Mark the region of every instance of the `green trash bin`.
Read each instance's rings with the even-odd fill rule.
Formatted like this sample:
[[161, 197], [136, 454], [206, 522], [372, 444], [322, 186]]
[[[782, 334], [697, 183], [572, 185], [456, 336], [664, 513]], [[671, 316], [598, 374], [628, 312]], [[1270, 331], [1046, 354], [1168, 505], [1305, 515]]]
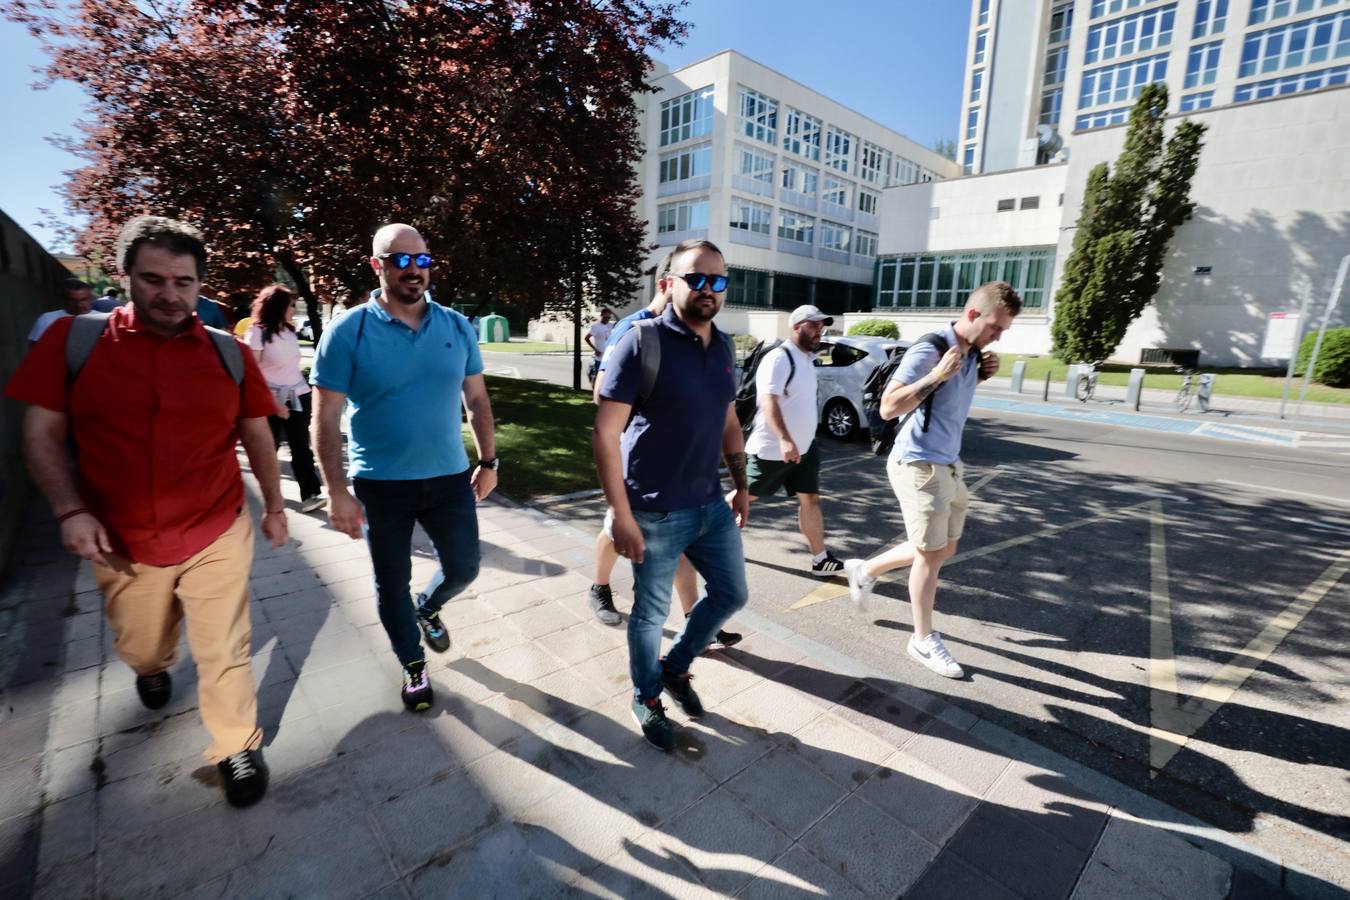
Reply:
[[490, 314], [479, 319], [479, 343], [505, 342], [509, 341], [509, 329], [508, 320], [503, 316], [495, 314]]

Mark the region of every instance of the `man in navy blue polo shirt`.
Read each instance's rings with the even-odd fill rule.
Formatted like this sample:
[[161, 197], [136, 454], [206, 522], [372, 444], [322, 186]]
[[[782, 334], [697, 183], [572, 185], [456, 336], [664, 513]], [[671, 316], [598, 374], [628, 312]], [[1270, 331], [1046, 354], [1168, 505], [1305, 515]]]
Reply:
[[[367, 302], [344, 315], [325, 332], [315, 354], [313, 382], [317, 390], [315, 441], [329, 495], [329, 515], [334, 528], [356, 538], [366, 535], [372, 559], [380, 618], [405, 673], [401, 695], [408, 710], [429, 709], [433, 698], [420, 637], [434, 650], [444, 653], [451, 643], [438, 613], [445, 602], [470, 584], [478, 574], [480, 557], [475, 502], [490, 495], [497, 481], [493, 419], [477, 342], [465, 317], [426, 298], [432, 259], [420, 234], [411, 226], [391, 223], [376, 232], [370, 262], [381, 284]], [[435, 547], [442, 567], [414, 607], [410, 594], [412, 533], [419, 522]], [[341, 415], [346, 404], [351, 408], [348, 455], [355, 496], [349, 491], [341, 463]], [[472, 475], [460, 430], [461, 395], [480, 459]]]
[[[593, 439], [598, 473], [613, 515], [614, 549], [632, 561], [635, 579], [634, 602], [628, 628], [631, 676], [634, 684], [633, 714], [647, 740], [664, 751], [674, 749], [674, 735], [659, 697], [664, 688], [690, 717], [699, 717], [704, 710], [690, 683], [689, 666], [748, 597], [740, 531], [750, 512], [742, 432], [733, 405], [736, 384], [734, 351], [729, 338], [712, 324], [727, 287], [726, 267], [720, 249], [706, 240], [689, 240], [677, 245], [671, 265], [670, 304], [658, 318], [634, 327], [615, 347], [607, 363]], [[666, 657], [659, 657], [663, 624], [667, 620], [673, 578], [680, 555], [684, 554], [706, 581], [707, 595], [694, 608]], [[643, 341], [659, 340], [660, 368], [650, 394], [643, 397]], [[722, 495], [718, 460], [724, 455], [736, 488], [729, 505]]]

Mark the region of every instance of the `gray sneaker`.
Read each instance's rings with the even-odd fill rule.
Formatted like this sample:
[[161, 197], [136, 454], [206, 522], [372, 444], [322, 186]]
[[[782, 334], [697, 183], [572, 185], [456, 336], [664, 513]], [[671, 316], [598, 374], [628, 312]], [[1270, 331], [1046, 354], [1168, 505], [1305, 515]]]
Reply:
[[877, 580], [866, 575], [865, 570], [865, 559], [853, 558], [844, 562], [844, 570], [848, 581], [850, 600], [859, 611], [865, 611], [868, 607], [871, 594]]
[[947, 678], [958, 679], [964, 677], [964, 671], [945, 647], [939, 633], [935, 631], [929, 634], [927, 638], [919, 640], [912, 634], [908, 644], [908, 655], [932, 671]]
[[589, 604], [597, 620], [603, 624], [610, 626], [616, 626], [622, 624], [622, 617], [615, 607], [610, 586], [606, 585], [593, 584], [590, 589], [589, 598]]

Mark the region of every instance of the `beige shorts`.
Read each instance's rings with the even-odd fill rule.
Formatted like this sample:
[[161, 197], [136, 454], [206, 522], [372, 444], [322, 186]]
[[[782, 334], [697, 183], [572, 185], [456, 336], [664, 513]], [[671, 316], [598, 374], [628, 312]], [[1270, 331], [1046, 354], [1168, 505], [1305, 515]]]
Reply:
[[612, 508], [607, 508], [606, 514], [602, 526], [602, 534], [611, 542], [613, 542], [613, 530], [614, 516]]
[[908, 539], [918, 549], [928, 551], [940, 550], [962, 536], [970, 497], [963, 479], [963, 464], [939, 464], [917, 461], [902, 464], [888, 463], [887, 470], [891, 485], [900, 503]]

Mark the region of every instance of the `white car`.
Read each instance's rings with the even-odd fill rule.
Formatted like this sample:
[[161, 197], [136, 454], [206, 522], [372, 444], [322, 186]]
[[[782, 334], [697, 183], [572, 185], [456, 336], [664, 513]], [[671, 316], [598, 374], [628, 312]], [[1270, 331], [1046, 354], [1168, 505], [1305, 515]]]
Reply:
[[865, 336], [828, 336], [823, 338], [815, 359], [818, 388], [818, 409], [820, 422], [833, 437], [843, 440], [853, 437], [865, 423], [862, 397], [864, 384], [875, 369], [886, 361], [893, 351], [903, 353], [912, 342]]

